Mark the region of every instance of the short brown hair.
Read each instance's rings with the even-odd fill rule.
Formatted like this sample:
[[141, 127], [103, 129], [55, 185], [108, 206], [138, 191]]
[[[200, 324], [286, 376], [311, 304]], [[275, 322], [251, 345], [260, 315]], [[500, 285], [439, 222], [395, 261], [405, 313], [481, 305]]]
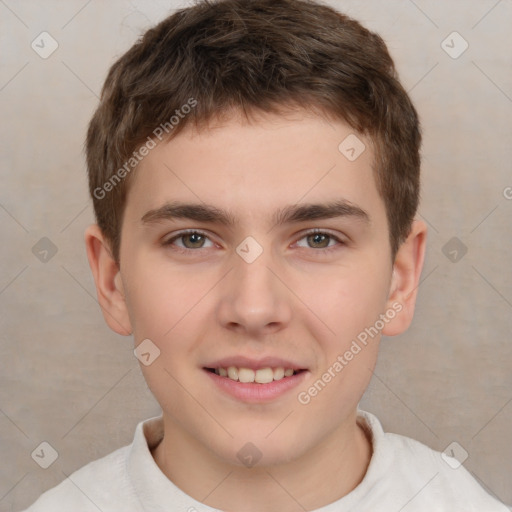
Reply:
[[[203, 127], [209, 120], [237, 109], [249, 119], [253, 112], [281, 113], [288, 107], [310, 110], [330, 118], [346, 121], [356, 132], [369, 136], [375, 151], [374, 171], [378, 188], [386, 207], [392, 257], [408, 234], [418, 205], [421, 133], [417, 112], [400, 82], [393, 62], [381, 37], [364, 28], [356, 21], [332, 8], [310, 0], [201, 0], [193, 6], [179, 10], [149, 30], [111, 67], [102, 90], [100, 103], [89, 125], [86, 146], [89, 186], [98, 225], [109, 242], [115, 259], [119, 261], [120, 236], [131, 167], [136, 167], [136, 151], [144, 144], [154, 143], [158, 126], [165, 128], [166, 139], [170, 139], [191, 123]], [[170, 119], [185, 111], [184, 105], [194, 106], [174, 124]]]

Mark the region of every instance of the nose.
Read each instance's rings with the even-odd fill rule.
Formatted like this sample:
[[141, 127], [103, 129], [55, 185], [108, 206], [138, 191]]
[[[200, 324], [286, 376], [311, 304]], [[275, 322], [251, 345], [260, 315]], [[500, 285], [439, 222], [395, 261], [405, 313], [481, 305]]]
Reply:
[[265, 251], [254, 261], [249, 263], [236, 254], [233, 255], [234, 267], [221, 285], [222, 291], [217, 313], [219, 320], [223, 327], [234, 331], [238, 333], [256, 337], [266, 334], [273, 334], [285, 328], [290, 322], [292, 316], [291, 299], [291, 294], [283, 283], [283, 278], [272, 263], [272, 258]]

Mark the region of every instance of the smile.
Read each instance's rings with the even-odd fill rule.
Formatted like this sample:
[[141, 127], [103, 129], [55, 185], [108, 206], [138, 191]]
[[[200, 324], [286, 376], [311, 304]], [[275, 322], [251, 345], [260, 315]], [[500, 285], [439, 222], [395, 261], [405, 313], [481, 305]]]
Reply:
[[267, 367], [254, 370], [249, 368], [232, 366], [229, 367], [208, 368], [209, 371], [214, 373], [219, 376], [228, 378], [234, 381], [238, 381], [242, 383], [251, 383], [266, 384], [271, 382], [280, 380], [286, 377], [290, 377], [302, 370], [295, 370], [291, 368], [278, 367], [276, 368]]

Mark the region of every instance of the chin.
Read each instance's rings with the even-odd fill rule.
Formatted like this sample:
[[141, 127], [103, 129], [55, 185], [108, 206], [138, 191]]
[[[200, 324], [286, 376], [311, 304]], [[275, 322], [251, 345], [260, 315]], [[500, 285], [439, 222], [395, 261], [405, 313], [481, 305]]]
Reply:
[[227, 464], [240, 467], [257, 468], [276, 466], [289, 463], [303, 455], [308, 449], [302, 432], [298, 439], [298, 429], [293, 434], [284, 428], [279, 433], [279, 421], [270, 428], [260, 429], [252, 427], [244, 430], [242, 434], [237, 435], [233, 432], [235, 438], [230, 438], [228, 442], [216, 447], [209, 446], [216, 454], [220, 458]]

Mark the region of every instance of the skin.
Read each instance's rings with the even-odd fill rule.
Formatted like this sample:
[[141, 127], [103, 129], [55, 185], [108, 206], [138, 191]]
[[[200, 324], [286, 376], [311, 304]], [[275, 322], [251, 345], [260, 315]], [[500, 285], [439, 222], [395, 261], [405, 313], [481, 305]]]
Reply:
[[[342, 121], [328, 122], [316, 115], [297, 110], [289, 115], [259, 114], [251, 123], [234, 114], [198, 132], [188, 127], [169, 142], [157, 145], [142, 161], [130, 185], [123, 222], [119, 266], [111, 256], [109, 244], [95, 224], [85, 232], [87, 251], [105, 320], [116, 333], [134, 336], [135, 346], [148, 337], [162, 352], [150, 366], [140, 365], [148, 384], [163, 410], [164, 438], [152, 454], [163, 473], [191, 497], [220, 510], [245, 512], [314, 510], [346, 495], [362, 481], [371, 457], [371, 444], [356, 421], [356, 409], [376, 364], [380, 334], [372, 339], [306, 406], [298, 402], [297, 393], [308, 389], [349, 347], [356, 336], [396, 304], [403, 310], [385, 325], [382, 334], [390, 336], [405, 332], [412, 319], [425, 248], [426, 225], [415, 219], [409, 236], [392, 262], [384, 203], [377, 190], [372, 169], [373, 153], [370, 141], [359, 135], [367, 149], [352, 163], [337, 148], [353, 130]], [[294, 361], [309, 371], [301, 385], [269, 403], [249, 404], [227, 396], [213, 386], [202, 368], [218, 358], [242, 354], [255, 359], [270, 355]], [[289, 205], [338, 201], [344, 200], [366, 212], [367, 221], [355, 215], [277, 224], [271, 219], [275, 211]], [[142, 222], [143, 215], [173, 201], [211, 205], [229, 212], [235, 220], [233, 225], [179, 218]], [[238, 245], [250, 235], [264, 250], [253, 263], [248, 263], [235, 252]], [[249, 441], [261, 451], [261, 460], [252, 468], [245, 467], [236, 456], [238, 451]], [[184, 229], [199, 229], [207, 238], [186, 236], [163, 245]], [[336, 238], [307, 236], [307, 230], [316, 228]]]

